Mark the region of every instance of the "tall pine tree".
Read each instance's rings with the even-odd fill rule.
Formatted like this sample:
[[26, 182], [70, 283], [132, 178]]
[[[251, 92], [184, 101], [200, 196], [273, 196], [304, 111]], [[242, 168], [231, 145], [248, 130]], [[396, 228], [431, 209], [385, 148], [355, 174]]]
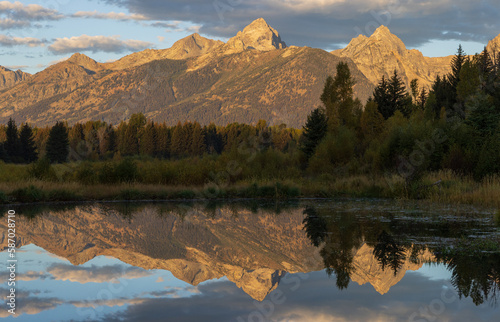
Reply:
[[16, 162], [16, 163], [21, 161], [20, 154], [20, 145], [18, 131], [15, 121], [11, 118], [8, 122], [6, 132], [6, 141], [4, 147], [6, 154], [7, 161], [12, 162]]
[[305, 154], [308, 160], [314, 153], [316, 148], [321, 141], [325, 136], [327, 132], [327, 125], [328, 127], [327, 117], [325, 111], [321, 108], [316, 108], [308, 115], [306, 124], [303, 128], [303, 134], [301, 140], [300, 150]]
[[21, 157], [25, 163], [32, 163], [38, 159], [38, 152], [37, 154], [32, 128], [26, 123], [21, 127], [20, 136], [20, 143]]
[[330, 130], [334, 130], [343, 125], [354, 127], [356, 122], [356, 114], [360, 113], [362, 107], [360, 101], [353, 97], [354, 92], [353, 89], [355, 82], [351, 75], [350, 70], [347, 63], [341, 62], [337, 65], [335, 78], [328, 77], [324, 86], [323, 92], [320, 98], [325, 107]]
[[69, 153], [69, 145], [68, 132], [66, 127], [63, 122], [57, 122], [51, 129], [49, 135], [46, 146], [46, 156], [51, 163], [63, 163], [67, 161]]

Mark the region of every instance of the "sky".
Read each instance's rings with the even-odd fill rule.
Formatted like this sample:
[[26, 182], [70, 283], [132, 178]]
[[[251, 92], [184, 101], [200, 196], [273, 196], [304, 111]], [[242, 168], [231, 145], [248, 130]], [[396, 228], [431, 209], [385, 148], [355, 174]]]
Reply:
[[[278, 287], [261, 302], [254, 300], [225, 277], [206, 281], [194, 286], [177, 279], [168, 271], [159, 269], [149, 270], [132, 266], [112, 257], [98, 256], [81, 265], [72, 265], [68, 260], [53, 254], [37, 246], [31, 244], [19, 248], [16, 253], [18, 260], [16, 286], [17, 311], [15, 318], [2, 307], [0, 317], [6, 321], [26, 322], [51, 321], [205, 321], [209, 322], [234, 321], [295, 321], [299, 322], [354, 321], [498, 321], [500, 309], [488, 302], [476, 307], [469, 297], [463, 296], [461, 300], [450, 282], [451, 272], [442, 265], [424, 265], [419, 271], [408, 271], [401, 281], [392, 287], [388, 293], [381, 295], [368, 283], [361, 285], [351, 281], [347, 289], [339, 290], [335, 285], [335, 277], [329, 278], [325, 271], [293, 274], [286, 274], [280, 281]], [[7, 286], [5, 282], [0, 287], [0, 294], [8, 294]], [[4, 270], [0, 272], [0, 278], [4, 281], [8, 279], [8, 272]], [[3, 251], [0, 255], [0, 260], [5, 263], [9, 252]]]
[[131, 53], [149, 48], [158, 49], [168, 48], [177, 40], [196, 32], [206, 37], [225, 41], [254, 20], [261, 17], [280, 33], [281, 38], [289, 45], [306, 46], [331, 50], [345, 47], [351, 39], [361, 34], [369, 36], [379, 25], [385, 25], [404, 42], [409, 49], [417, 48], [427, 56], [444, 56], [454, 54], [460, 43], [468, 54], [480, 52], [488, 41], [500, 34], [500, 1], [496, 0], [273, 0], [82, 0], [30, 0], [26, 1], [0, 1], [0, 65], [33, 73], [37, 72], [56, 62], [66, 59], [76, 52], [81, 52], [100, 62], [112, 61]]

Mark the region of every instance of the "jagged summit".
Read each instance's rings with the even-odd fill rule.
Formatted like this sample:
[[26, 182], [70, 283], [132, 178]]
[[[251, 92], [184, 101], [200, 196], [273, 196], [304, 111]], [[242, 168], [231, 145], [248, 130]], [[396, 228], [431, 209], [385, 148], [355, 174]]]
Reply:
[[201, 55], [205, 54], [210, 51], [214, 48], [222, 45], [222, 42], [206, 38], [201, 36], [197, 33], [193, 33], [195, 34], [190, 35], [175, 42], [169, 50], [170, 52], [170, 56], [174, 56], [178, 59], [183, 59]]
[[166, 59], [178, 60], [191, 58], [203, 55], [225, 44], [221, 41], [209, 39], [201, 36], [197, 33], [194, 34], [190, 35], [175, 42], [170, 48], [158, 50], [152, 49], [148, 49], [128, 55], [114, 62], [107, 64], [107, 68], [114, 70], [119, 70], [138, 66], [155, 60]]
[[248, 49], [254, 49], [262, 51], [267, 51], [286, 48], [286, 44], [281, 39], [277, 30], [271, 27], [263, 18], [260, 18], [255, 20], [241, 31], [239, 31], [235, 37], [229, 39], [225, 47], [225, 51], [238, 52]]
[[378, 84], [382, 76], [390, 77], [396, 69], [408, 87], [411, 80], [418, 79], [420, 86], [430, 87], [432, 83], [438, 74], [443, 75], [449, 71], [449, 62], [452, 58], [432, 58], [424, 57], [422, 53], [417, 50], [408, 50], [402, 40], [392, 33], [387, 27], [382, 25], [369, 37], [361, 35], [351, 41], [346, 48], [331, 52], [338, 56], [352, 59], [367, 78], [374, 84]]
[[388, 27], [387, 27], [383, 25], [381, 25], [381, 26], [377, 28], [373, 34], [373, 35], [378, 34], [392, 34]]
[[489, 42], [486, 48], [489, 54], [493, 56], [495, 60], [499, 59], [498, 57], [500, 53], [500, 33], [498, 36], [491, 40]]
[[18, 83], [23, 81], [31, 77], [31, 74], [27, 73], [25, 73], [19, 69], [15, 71], [12, 70], [3, 66], [0, 66], [0, 90], [1, 90], [12, 87]]
[[96, 62], [95, 60], [83, 54], [79, 53], [75, 53], [66, 61], [69, 62], [74, 63], [87, 69], [93, 71], [97, 71], [103, 69], [103, 68], [100, 63]]

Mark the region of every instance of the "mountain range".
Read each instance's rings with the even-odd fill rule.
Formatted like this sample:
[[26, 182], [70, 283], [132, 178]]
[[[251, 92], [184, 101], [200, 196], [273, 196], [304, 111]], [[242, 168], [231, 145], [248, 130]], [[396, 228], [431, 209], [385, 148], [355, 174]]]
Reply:
[[[160, 211], [157, 207], [149, 206], [135, 211], [128, 217], [106, 206], [81, 206], [71, 210], [49, 211], [34, 218], [20, 217], [16, 219], [16, 247], [33, 244], [70, 261], [74, 265], [81, 265], [98, 256], [110, 256], [136, 267], [168, 270], [177, 278], [193, 285], [224, 276], [253, 298], [260, 301], [264, 300], [268, 294], [277, 288], [283, 276], [289, 273], [306, 273], [325, 269], [319, 248], [313, 246], [303, 227], [303, 209], [290, 210], [279, 215], [264, 211], [256, 213], [246, 210], [236, 211], [230, 207], [218, 208], [216, 216], [204, 210], [196, 209], [182, 216], [177, 211]], [[383, 269], [373, 254], [373, 246], [363, 245], [358, 249], [354, 249], [352, 280], [361, 285], [369, 282], [379, 294], [385, 294], [404, 277], [406, 272], [420, 269], [424, 262], [433, 261], [434, 257], [427, 251], [419, 256], [420, 264], [411, 263], [409, 255], [397, 274], [390, 269]], [[6, 221], [0, 221], [0, 251], [8, 247]]]
[[[421, 86], [429, 87], [436, 76], [448, 73], [452, 56], [436, 58], [424, 57], [418, 50], [408, 50], [400, 39], [391, 33], [387, 27], [381, 26], [369, 37], [361, 35], [351, 41], [347, 47], [330, 53], [323, 50], [306, 47], [287, 46], [277, 31], [261, 18], [251, 23], [226, 43], [205, 38], [195, 33], [176, 42], [171, 48], [159, 50], [149, 49], [129, 55], [111, 63], [100, 63], [82, 54], [78, 53], [33, 75], [0, 68], [0, 122], [5, 123], [10, 118], [40, 126], [50, 125], [61, 119], [71, 124], [93, 120], [101, 120], [115, 124], [127, 119], [134, 113], [143, 113], [150, 119], [172, 125], [179, 121], [197, 121], [203, 124], [214, 123], [224, 125], [232, 122], [255, 123], [260, 119], [265, 119], [270, 124], [285, 124], [295, 127], [301, 127], [305, 121], [308, 113], [320, 104], [319, 99], [326, 77], [335, 75], [337, 63], [346, 61], [356, 82], [355, 94], [362, 102], [367, 99], [382, 76], [390, 76], [396, 68], [407, 85], [414, 78], [418, 79]], [[500, 36], [488, 44], [488, 48], [500, 48]]]

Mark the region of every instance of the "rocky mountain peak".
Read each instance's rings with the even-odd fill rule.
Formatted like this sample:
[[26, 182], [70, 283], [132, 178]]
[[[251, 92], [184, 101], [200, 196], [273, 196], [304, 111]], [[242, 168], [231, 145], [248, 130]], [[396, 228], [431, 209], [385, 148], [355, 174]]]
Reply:
[[498, 57], [500, 53], [500, 33], [497, 37], [489, 41], [489, 42], [486, 48], [489, 54], [495, 57]]
[[170, 58], [183, 59], [202, 55], [223, 44], [222, 42], [206, 38], [201, 36], [197, 33], [188, 36], [175, 42], [169, 50]]
[[369, 37], [361, 35], [351, 41], [346, 48], [332, 52], [335, 55], [352, 59], [365, 76], [374, 84], [378, 84], [382, 76], [390, 77], [396, 69], [408, 87], [411, 80], [416, 79], [419, 81], [419, 85], [425, 87], [430, 87], [437, 75], [444, 75], [448, 73], [449, 69], [449, 62], [451, 58], [431, 58], [425, 57], [417, 50], [408, 50], [402, 40], [392, 33], [387, 27], [382, 25]]
[[14, 71], [2, 66], [0, 66], [0, 90], [12, 87], [18, 83], [23, 81], [30, 77], [31, 75], [32, 74], [25, 73], [20, 70]]
[[381, 25], [381, 26], [377, 28], [373, 34], [374, 35], [392, 35], [392, 34], [388, 27]]
[[92, 71], [96, 71], [102, 69], [102, 65], [91, 58], [83, 54], [79, 53], [75, 53], [66, 61], [69, 62], [76, 64], [85, 68]]
[[259, 18], [237, 33], [237, 35], [229, 40], [225, 46], [226, 51], [239, 52], [248, 49], [255, 49], [261, 51], [268, 51], [286, 48], [286, 44], [281, 39], [278, 32], [270, 26], [267, 23], [263, 18]]

